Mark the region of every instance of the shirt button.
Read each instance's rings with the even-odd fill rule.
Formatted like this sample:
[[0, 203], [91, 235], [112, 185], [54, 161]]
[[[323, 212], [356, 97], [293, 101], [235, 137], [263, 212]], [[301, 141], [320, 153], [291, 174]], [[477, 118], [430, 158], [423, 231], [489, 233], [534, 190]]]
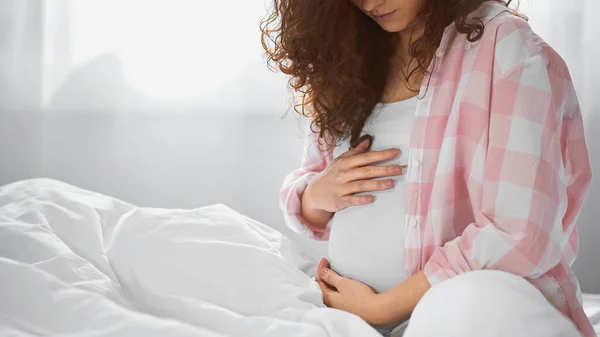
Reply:
[[420, 162], [417, 160], [413, 160], [412, 163], [412, 167], [416, 167], [415, 168], [420, 166]]
[[412, 219], [409, 221], [409, 225], [412, 227], [414, 227], [418, 225], [418, 221], [416, 219]]

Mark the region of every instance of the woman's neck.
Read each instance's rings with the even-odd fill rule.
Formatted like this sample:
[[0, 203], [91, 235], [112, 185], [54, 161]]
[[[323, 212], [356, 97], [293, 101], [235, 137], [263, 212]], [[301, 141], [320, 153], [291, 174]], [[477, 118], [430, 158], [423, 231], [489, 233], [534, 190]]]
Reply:
[[397, 56], [404, 60], [411, 60], [410, 53], [410, 45], [415, 41], [422, 37], [424, 34], [424, 26], [421, 24], [416, 24], [410, 29], [406, 29], [397, 33], [399, 36], [399, 41], [396, 52]]
[[382, 102], [393, 102], [406, 99], [416, 95], [415, 90], [419, 89], [423, 80], [423, 74], [419, 72], [415, 72], [412, 76], [408, 76], [417, 68], [418, 63], [410, 54], [410, 45], [423, 35], [423, 29], [415, 28], [416, 29], [400, 32], [399, 35], [399, 42], [395, 54], [390, 61], [390, 69]]

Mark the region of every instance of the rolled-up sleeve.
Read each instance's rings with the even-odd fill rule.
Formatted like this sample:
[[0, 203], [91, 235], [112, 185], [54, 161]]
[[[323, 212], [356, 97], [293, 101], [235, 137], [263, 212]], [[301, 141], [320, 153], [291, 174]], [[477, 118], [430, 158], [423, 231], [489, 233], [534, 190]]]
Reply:
[[329, 226], [323, 228], [310, 223], [302, 216], [301, 207], [302, 194], [317, 175], [324, 171], [331, 158], [331, 151], [327, 151], [323, 149], [322, 141], [319, 140], [318, 133], [312, 131], [309, 124], [307, 125], [304, 140], [304, 144], [302, 158], [300, 167], [289, 174], [285, 178], [280, 191], [280, 207], [283, 213], [286, 225], [294, 231], [303, 234], [312, 239], [323, 241], [328, 240], [330, 231]]
[[575, 222], [591, 181], [591, 171], [583, 131], [583, 123], [579, 106], [567, 68], [559, 57], [538, 54], [530, 57], [498, 78], [492, 85], [489, 130], [482, 188], [481, 210], [476, 213], [475, 220], [455, 239], [436, 249], [423, 268], [429, 282], [433, 285], [459, 274], [473, 270], [488, 269], [502, 270], [522, 277], [538, 278], [561, 262], [573, 258], [577, 250]]

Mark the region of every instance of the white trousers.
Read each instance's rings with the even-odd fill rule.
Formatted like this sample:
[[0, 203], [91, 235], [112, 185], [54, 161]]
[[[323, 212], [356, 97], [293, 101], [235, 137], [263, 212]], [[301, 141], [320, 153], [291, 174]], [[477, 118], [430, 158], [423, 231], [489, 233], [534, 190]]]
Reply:
[[581, 336], [571, 320], [565, 317], [545, 299], [541, 292], [523, 278], [505, 272], [488, 270], [470, 272], [457, 276], [431, 288], [417, 305], [407, 326], [404, 324], [392, 332], [390, 336], [417, 337], [560, 337]]

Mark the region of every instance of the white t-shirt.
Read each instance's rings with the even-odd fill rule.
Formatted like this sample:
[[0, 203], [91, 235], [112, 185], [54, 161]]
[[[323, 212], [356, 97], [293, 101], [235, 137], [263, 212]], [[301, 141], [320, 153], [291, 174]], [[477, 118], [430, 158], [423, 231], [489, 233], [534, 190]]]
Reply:
[[[330, 221], [331, 229], [328, 246], [329, 259], [332, 269], [343, 275], [367, 284], [379, 292], [389, 291], [408, 277], [405, 267], [405, 236], [404, 232], [405, 180], [404, 176], [390, 177], [396, 180], [395, 187], [391, 190], [363, 193], [358, 194], [371, 194], [375, 196], [373, 204], [349, 207], [336, 213]], [[416, 109], [417, 97], [388, 104], [378, 104], [363, 130], [363, 134], [368, 134], [374, 137], [371, 151], [399, 148], [402, 154], [390, 161], [378, 163], [378, 165], [406, 165], [407, 161], [411, 129]], [[340, 155], [350, 148], [347, 140], [334, 149], [334, 158]], [[380, 179], [390, 179], [385, 177]]]

